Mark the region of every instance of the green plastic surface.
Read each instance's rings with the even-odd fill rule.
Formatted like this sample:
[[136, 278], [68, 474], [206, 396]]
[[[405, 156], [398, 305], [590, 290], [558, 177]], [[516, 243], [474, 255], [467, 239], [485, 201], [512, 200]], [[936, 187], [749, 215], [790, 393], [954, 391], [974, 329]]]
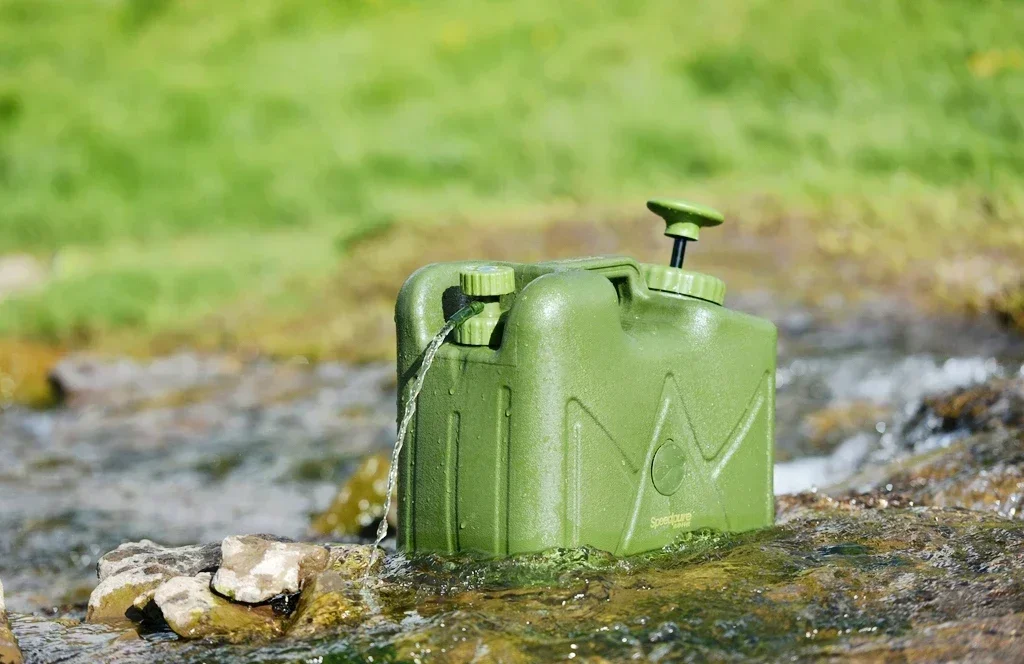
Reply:
[[[625, 257], [597, 257], [532, 264], [505, 264], [514, 270], [515, 291], [499, 298], [504, 323], [486, 345], [443, 344], [427, 377], [399, 464], [399, 548], [406, 551], [477, 552], [498, 555], [588, 545], [622, 555], [663, 547], [684, 531], [701, 528], [740, 531], [771, 525], [775, 516], [772, 484], [776, 343], [776, 329], [770, 322], [705, 301], [649, 289], [639, 263]], [[400, 410], [427, 343], [449, 317], [470, 299], [460, 288], [460, 271], [479, 262], [434, 264], [415, 272], [401, 289], [396, 308]]]

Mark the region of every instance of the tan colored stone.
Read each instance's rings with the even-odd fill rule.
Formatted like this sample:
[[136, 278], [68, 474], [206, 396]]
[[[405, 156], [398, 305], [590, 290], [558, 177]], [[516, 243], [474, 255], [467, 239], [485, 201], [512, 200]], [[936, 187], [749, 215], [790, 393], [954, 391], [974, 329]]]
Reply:
[[237, 643], [270, 639], [280, 635], [283, 630], [283, 620], [277, 617], [269, 606], [248, 606], [231, 602], [213, 593], [210, 588], [212, 574], [202, 573], [191, 577], [176, 577], [162, 584], [154, 593], [153, 601], [159, 607], [166, 622], [176, 634], [187, 639], [210, 639]]
[[100, 582], [90, 596], [86, 618], [87, 622], [110, 624], [130, 624], [125, 612], [136, 605], [137, 598], [150, 594], [165, 581], [179, 575], [191, 576], [203, 570], [218, 566], [220, 559], [220, 550], [216, 545], [165, 547], [148, 540], [126, 543], [101, 557], [97, 565]]
[[222, 543], [222, 563], [213, 578], [213, 589], [218, 593], [235, 601], [254, 604], [266, 602], [277, 596], [298, 593], [307, 580], [327, 567], [329, 557], [327, 547], [281, 540], [260, 535], [226, 537]]

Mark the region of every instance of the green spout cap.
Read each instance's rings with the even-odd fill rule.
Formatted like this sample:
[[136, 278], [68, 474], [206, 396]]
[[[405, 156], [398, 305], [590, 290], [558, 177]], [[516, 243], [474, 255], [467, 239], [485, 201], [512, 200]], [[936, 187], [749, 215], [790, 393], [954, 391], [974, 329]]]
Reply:
[[515, 288], [515, 273], [512, 267], [497, 265], [481, 265], [461, 270], [460, 275], [460, 286], [464, 294], [471, 297], [494, 297], [513, 292]]
[[696, 298], [719, 305], [723, 305], [726, 291], [725, 283], [719, 278], [705, 274], [657, 264], [642, 264], [642, 269], [648, 288], [659, 291]]
[[663, 218], [666, 223], [665, 235], [695, 241], [699, 239], [699, 232], [701, 228], [719, 226], [723, 221], [723, 214], [709, 207], [673, 199], [652, 199], [647, 202], [648, 209]]

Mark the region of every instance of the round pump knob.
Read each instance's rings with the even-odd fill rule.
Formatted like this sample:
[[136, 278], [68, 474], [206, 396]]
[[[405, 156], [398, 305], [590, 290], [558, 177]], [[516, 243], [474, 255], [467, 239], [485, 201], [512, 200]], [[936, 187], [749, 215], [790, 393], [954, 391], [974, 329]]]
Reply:
[[512, 267], [497, 265], [481, 265], [463, 269], [460, 273], [460, 287], [464, 294], [471, 297], [494, 297], [513, 292], [515, 288], [515, 274]]
[[652, 199], [647, 202], [648, 209], [663, 218], [666, 223], [665, 236], [684, 238], [695, 241], [699, 240], [699, 232], [701, 228], [718, 226], [724, 222], [723, 214], [709, 207], [674, 199]]
[[674, 199], [652, 199], [647, 202], [648, 209], [663, 218], [666, 224], [665, 235], [675, 238], [670, 266], [676, 268], [681, 268], [683, 263], [687, 241], [698, 241], [701, 228], [718, 226], [724, 221], [721, 213], [709, 207]]

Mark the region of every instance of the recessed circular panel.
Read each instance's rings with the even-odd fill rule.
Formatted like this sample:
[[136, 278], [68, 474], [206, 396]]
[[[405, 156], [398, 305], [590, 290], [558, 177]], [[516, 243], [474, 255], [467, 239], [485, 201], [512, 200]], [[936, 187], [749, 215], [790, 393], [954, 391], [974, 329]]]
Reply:
[[658, 448], [652, 463], [652, 480], [657, 491], [663, 495], [669, 496], [678, 491], [684, 479], [685, 473], [685, 455], [681, 447], [670, 441]]

